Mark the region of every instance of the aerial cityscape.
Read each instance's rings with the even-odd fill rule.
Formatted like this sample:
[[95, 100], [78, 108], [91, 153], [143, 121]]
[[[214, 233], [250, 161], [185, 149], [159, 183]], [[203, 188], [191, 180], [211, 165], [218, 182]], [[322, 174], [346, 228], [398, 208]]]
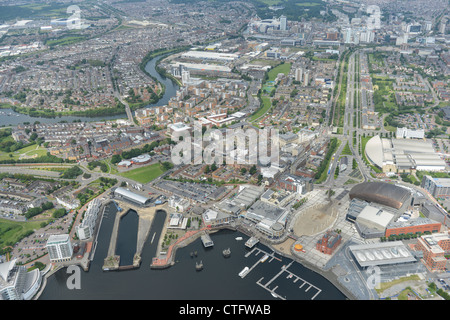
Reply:
[[[91, 299], [198, 300], [450, 300], [450, 0], [0, 0], [0, 300], [84, 300]], [[176, 313], [203, 315], [270, 314], [270, 305], [226, 305], [220, 310], [183, 306]]]

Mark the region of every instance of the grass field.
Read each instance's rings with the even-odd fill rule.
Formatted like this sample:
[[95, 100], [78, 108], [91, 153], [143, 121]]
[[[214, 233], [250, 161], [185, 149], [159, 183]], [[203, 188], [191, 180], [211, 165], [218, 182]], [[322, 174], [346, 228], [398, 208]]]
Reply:
[[36, 229], [40, 229], [40, 224], [44, 221], [30, 221], [22, 222], [12, 221], [4, 219], [0, 219], [0, 248], [3, 248], [8, 245], [14, 244], [22, 238], [24, 234], [28, 232]]
[[[17, 160], [27, 158], [32, 158], [36, 157], [45, 156], [47, 155], [47, 151], [45, 148], [37, 146], [36, 144], [30, 146], [17, 150], [18, 151], [8, 153], [4, 152], [0, 152], [0, 161], [3, 160], [11, 160], [9, 159]], [[11, 154], [12, 156], [9, 155]]]
[[151, 181], [155, 179], [165, 172], [164, 171], [162, 167], [159, 163], [157, 163], [150, 165], [130, 170], [119, 174], [120, 176], [131, 179], [143, 184], [149, 183]]
[[269, 97], [263, 96], [261, 97], [262, 103], [262, 107], [255, 113], [254, 113], [250, 119], [250, 121], [254, 121], [263, 115], [270, 109], [271, 105], [271, 100]]
[[68, 36], [60, 39], [50, 40], [46, 42], [46, 45], [51, 46], [60, 45], [64, 45], [73, 44], [82, 41], [86, 39], [84, 36]]
[[348, 142], [347, 142], [341, 154], [344, 155], [352, 155], [352, 153], [350, 148]]
[[268, 81], [274, 81], [279, 73], [282, 73], [286, 75], [290, 72], [291, 67], [291, 63], [284, 63], [274, 68], [269, 71], [268, 76], [269, 77]]
[[389, 282], [383, 282], [379, 284], [379, 288], [375, 288], [378, 293], [382, 293], [385, 290], [393, 286], [401, 283], [407, 281], [416, 281], [420, 280], [420, 277], [417, 275], [409, 275], [411, 276], [403, 277], [399, 278]]

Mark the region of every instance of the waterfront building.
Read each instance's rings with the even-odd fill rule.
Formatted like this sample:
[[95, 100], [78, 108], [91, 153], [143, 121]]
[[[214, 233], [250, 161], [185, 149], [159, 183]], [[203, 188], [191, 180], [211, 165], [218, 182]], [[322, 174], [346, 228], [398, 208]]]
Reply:
[[0, 300], [29, 300], [36, 294], [40, 287], [42, 280], [41, 272], [37, 268], [27, 273], [27, 267], [16, 265], [16, 259], [13, 260], [6, 262], [0, 264]]
[[228, 225], [236, 219], [236, 216], [232, 214], [229, 214], [219, 210], [208, 209], [202, 214], [202, 218], [205, 225], [212, 228], [216, 227], [220, 227], [226, 225]]
[[150, 199], [143, 196], [130, 191], [130, 190], [119, 187], [114, 190], [114, 196], [120, 199], [122, 199], [130, 202], [136, 205], [141, 206], [145, 206], [149, 204], [150, 203]]
[[283, 208], [258, 200], [248, 209], [245, 215], [246, 219], [256, 224], [256, 229], [268, 237], [274, 239], [281, 237], [284, 232], [287, 218], [289, 211]]
[[335, 231], [329, 230], [324, 235], [316, 244], [316, 249], [321, 252], [330, 255], [332, 255], [336, 248], [338, 247], [342, 240], [342, 236]]
[[59, 234], [55, 235], [51, 235], [48, 240], [46, 245], [49, 255], [50, 260], [52, 263], [57, 262], [68, 261], [72, 258], [73, 250], [72, 243], [71, 243], [69, 234]]
[[101, 202], [96, 198], [90, 202], [86, 211], [83, 219], [80, 225], [76, 229], [77, 235], [80, 240], [86, 240], [92, 237], [93, 235], [95, 224], [100, 210]]

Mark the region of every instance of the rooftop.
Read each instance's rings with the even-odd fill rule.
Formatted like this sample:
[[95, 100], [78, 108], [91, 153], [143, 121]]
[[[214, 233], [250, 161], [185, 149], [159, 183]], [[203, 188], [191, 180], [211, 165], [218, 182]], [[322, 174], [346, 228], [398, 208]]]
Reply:
[[415, 262], [416, 260], [411, 253], [401, 241], [395, 241], [393, 242], [386, 242], [357, 245], [349, 246], [350, 251], [352, 252], [360, 266], [363, 267], [381, 265], [395, 264], [400, 263]]

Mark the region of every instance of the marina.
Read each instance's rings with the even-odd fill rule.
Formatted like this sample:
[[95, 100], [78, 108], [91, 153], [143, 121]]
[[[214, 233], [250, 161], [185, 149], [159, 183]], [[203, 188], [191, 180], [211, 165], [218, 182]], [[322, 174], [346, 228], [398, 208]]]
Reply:
[[[268, 299], [291, 299], [296, 300], [313, 299], [345, 299], [344, 295], [325, 279], [296, 262], [290, 263], [289, 259], [279, 256], [260, 243], [249, 250], [244, 244], [248, 237], [236, 231], [222, 230], [209, 235], [215, 246], [222, 249], [206, 248], [199, 237], [187, 246], [178, 249], [176, 253], [176, 263], [163, 271], [147, 267], [157, 253], [158, 239], [166, 217], [162, 212], [156, 215], [149, 232], [149, 236], [142, 250], [142, 265], [138, 268], [130, 269], [125, 272], [102, 272], [103, 259], [108, 253], [109, 242], [116, 218], [115, 214], [116, 207], [111, 205], [107, 217], [105, 214], [99, 233], [97, 250], [88, 272], [82, 273], [81, 282], [83, 290], [69, 290], [65, 284], [70, 274], [63, 268], [50, 277], [40, 299], [108, 299], [113, 296], [118, 299], [208, 299], [214, 295], [215, 299], [253, 299], [257, 300]], [[224, 260], [224, 251], [229, 249], [233, 254]], [[235, 241], [236, 236], [242, 237], [244, 241]], [[149, 285], [159, 290], [148, 290]], [[285, 279], [292, 273], [292, 279]], [[317, 288], [323, 289], [319, 295]], [[270, 279], [266, 284], [263, 279]], [[238, 275], [243, 271], [243, 277]], [[222, 277], [216, 277], [219, 272]], [[222, 290], [216, 290], [219, 285]], [[282, 269], [282, 265], [289, 266]], [[196, 252], [195, 262], [193, 259]], [[265, 262], [261, 263], [262, 258]]]

